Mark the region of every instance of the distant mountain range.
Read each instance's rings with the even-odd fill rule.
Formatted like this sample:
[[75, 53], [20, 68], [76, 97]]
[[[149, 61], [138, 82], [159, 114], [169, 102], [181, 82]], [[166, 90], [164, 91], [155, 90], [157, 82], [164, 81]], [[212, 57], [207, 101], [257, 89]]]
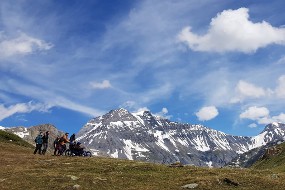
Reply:
[[117, 158], [169, 164], [178, 161], [184, 164], [191, 164], [199, 166], [208, 166], [219, 167], [224, 166], [239, 155], [272, 142], [283, 140], [285, 132], [285, 125], [281, 123], [274, 123], [267, 125], [263, 131], [259, 135], [252, 137], [235, 136], [226, 134], [222, 132], [208, 128], [202, 125], [195, 125], [175, 122], [153, 115], [150, 111], [145, 111], [137, 113], [131, 113], [124, 109], [112, 110], [108, 113], [104, 115], [90, 120], [77, 134], [77, 140], [83, 142], [86, 146], [90, 148], [93, 154]]
[[[103, 156], [123, 159], [136, 160], [158, 163], [169, 164], [177, 162], [199, 166], [220, 167], [230, 164], [231, 165], [246, 167], [255, 162], [265, 151], [270, 146], [284, 140], [285, 128], [285, 124], [279, 123], [272, 123], [266, 126], [262, 132], [256, 136], [252, 137], [238, 136], [229, 135], [219, 131], [211, 129], [202, 125], [197, 125], [175, 122], [154, 115], [148, 111], [144, 111], [136, 113], [131, 113], [124, 109], [112, 110], [108, 113], [102, 116], [94, 118], [87, 122], [76, 135], [76, 139], [81, 142], [92, 151], [93, 154]], [[0, 129], [15, 133], [16, 134], [32, 144], [34, 144], [34, 138], [38, 135], [39, 131], [51, 131], [49, 148], [52, 148], [52, 143], [56, 136], [60, 136], [64, 133], [56, 128], [56, 127], [50, 124], [44, 124], [27, 128], [25, 127], [0, 128]]]

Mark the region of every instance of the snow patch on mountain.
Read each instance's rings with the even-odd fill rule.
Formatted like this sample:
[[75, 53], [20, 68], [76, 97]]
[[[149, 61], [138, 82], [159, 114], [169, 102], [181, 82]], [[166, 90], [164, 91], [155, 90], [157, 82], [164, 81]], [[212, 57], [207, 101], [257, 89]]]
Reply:
[[12, 127], [14, 128], [4, 128], [1, 130], [7, 130], [18, 136], [22, 138], [30, 136], [30, 133], [27, 128], [23, 127], [17, 127], [19, 128]]
[[141, 152], [145, 152], [149, 151], [149, 150], [143, 147], [139, 144], [135, 143], [130, 140], [123, 140], [124, 144], [125, 144], [124, 151], [125, 154], [129, 160], [133, 160], [133, 156], [132, 151], [135, 151], [139, 153], [139, 154], [140, 157], [143, 154], [140, 154]]
[[196, 137], [196, 138], [192, 140], [194, 142], [195, 148], [195, 149], [203, 152], [211, 150], [210, 149], [210, 148], [206, 141], [203, 140], [203, 137], [199, 136]]
[[264, 132], [254, 137], [252, 137], [252, 142], [253, 142], [252, 146], [249, 147], [249, 150], [262, 146], [266, 144], [265, 139], [265, 135], [268, 133], [264, 131]]
[[119, 156], [118, 152], [119, 153], [117, 149], [116, 149], [114, 153], [113, 153], [109, 155], [113, 158], [118, 158], [118, 154]]

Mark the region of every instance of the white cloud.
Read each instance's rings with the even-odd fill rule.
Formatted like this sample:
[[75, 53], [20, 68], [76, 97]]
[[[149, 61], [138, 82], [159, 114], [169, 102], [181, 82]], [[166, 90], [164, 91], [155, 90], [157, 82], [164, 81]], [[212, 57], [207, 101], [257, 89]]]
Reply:
[[0, 58], [3, 57], [8, 57], [16, 55], [25, 55], [30, 54], [36, 51], [48, 50], [52, 48], [54, 46], [53, 45], [44, 41], [27, 35], [27, 34], [22, 33], [17, 37], [12, 39], [8, 39], [3, 35], [0, 36]]
[[136, 112], [151, 111], [146, 107], [141, 107], [143, 108], [139, 108]]
[[267, 117], [259, 118], [257, 120], [258, 124], [262, 124], [266, 125], [270, 123], [274, 122], [274, 120], [268, 116]]
[[280, 122], [284, 123], [285, 121], [285, 114], [283, 113], [278, 114], [280, 115], [272, 116], [271, 118], [269, 110], [265, 107], [259, 107], [253, 106], [255, 107], [250, 107], [242, 113], [240, 114], [240, 118], [243, 119], [248, 119], [257, 121], [258, 124], [266, 124], [264, 125], [274, 122]]
[[141, 114], [146, 111], [150, 111], [147, 107], [144, 107], [140, 108], [133, 112], [135, 114]]
[[210, 120], [216, 117], [219, 113], [216, 107], [214, 106], [207, 106], [209, 107], [205, 107], [201, 108], [197, 113], [196, 111], [196, 115], [200, 121], [205, 121]]
[[33, 111], [47, 112], [49, 108], [50, 107], [44, 104], [38, 103], [29, 102], [27, 103], [21, 103], [9, 106], [10, 107], [6, 107], [2, 104], [0, 104], [0, 121], [13, 115], [17, 113], [29, 113]]
[[269, 110], [265, 107], [260, 107], [252, 106], [254, 107], [250, 107], [242, 113], [240, 114], [240, 118], [243, 119], [247, 119], [256, 120], [269, 116]]
[[274, 116], [271, 118], [275, 121], [285, 123], [285, 114], [284, 113], [280, 113], [278, 116]]
[[281, 98], [285, 98], [285, 75], [281, 75], [283, 76], [279, 77], [278, 81], [278, 85], [276, 89], [275, 88], [275, 92], [277, 96], [277, 97]]
[[240, 80], [238, 84], [236, 90], [237, 88], [237, 92], [244, 96], [252, 97], [257, 98], [265, 95], [265, 90], [263, 90], [263, 88], [255, 86], [255, 85], [248, 83], [244, 81]]
[[168, 109], [166, 108], [162, 108], [162, 111], [160, 111], [164, 114], [167, 114], [168, 113]]
[[138, 112], [145, 111], [149, 111], [151, 110], [146, 107], [141, 107], [143, 108], [140, 108], [136, 111]]
[[240, 80], [237, 85], [235, 89], [236, 93], [236, 95], [232, 100], [231, 98], [231, 103], [234, 103], [241, 102], [246, 98], [258, 98], [266, 95], [266, 91], [263, 88], [255, 86], [255, 85], [242, 80]]
[[169, 119], [173, 116], [171, 115], [167, 115], [168, 113], [168, 109], [164, 107], [165, 108], [161, 108], [163, 109], [159, 112], [154, 114], [154, 115], [164, 118]]
[[257, 126], [257, 124], [253, 123], [247, 126], [251, 128], [256, 128]]
[[113, 87], [112, 86], [109, 80], [104, 80], [101, 82], [91, 82], [90, 85], [93, 89], [105, 89]]
[[237, 51], [246, 53], [250, 53], [255, 51], [259, 48], [264, 47], [271, 44], [276, 44], [285, 45], [285, 28], [278, 28], [274, 27], [265, 21], [254, 23], [249, 20], [248, 8], [240, 8], [236, 10], [225, 10], [212, 19], [209, 28], [208, 33], [202, 36], [197, 35], [191, 31], [191, 27], [187, 27], [182, 30], [178, 36], [178, 40], [187, 44], [192, 50], [197, 51], [220, 52]]
[[278, 114], [280, 115], [269, 117], [271, 116], [261, 118], [257, 120], [259, 121], [256, 121], [260, 124], [264, 124], [266, 125], [270, 123], [277, 122], [285, 123], [285, 114], [283, 113]]

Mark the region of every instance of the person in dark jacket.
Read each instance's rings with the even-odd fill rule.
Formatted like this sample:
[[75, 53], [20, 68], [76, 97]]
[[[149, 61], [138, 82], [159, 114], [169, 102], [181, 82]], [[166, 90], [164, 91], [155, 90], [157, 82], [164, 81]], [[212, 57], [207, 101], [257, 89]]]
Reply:
[[70, 143], [69, 141], [69, 149], [72, 150], [76, 143], [75, 141], [76, 137], [75, 139], [75, 134], [73, 133], [69, 139]]
[[46, 131], [46, 132], [42, 138], [43, 140], [43, 147], [42, 154], [44, 155], [46, 153], [48, 146], [49, 131]]
[[40, 134], [36, 137], [35, 141], [36, 145], [36, 147], [34, 151], [34, 155], [35, 154], [38, 152], [40, 154], [42, 154], [41, 150], [43, 142], [42, 136], [43, 138], [42, 133], [41, 131]]
[[74, 142], [76, 138], [75, 139], [75, 134], [73, 133], [70, 138], [69, 140], [70, 142]]
[[85, 147], [82, 143], [78, 142], [77, 142], [74, 148], [74, 149], [76, 153], [76, 155], [81, 156], [82, 156], [82, 155], [84, 152]]
[[54, 156], [55, 156], [59, 154], [59, 148], [60, 144], [59, 143], [60, 139], [59, 135], [54, 141], [53, 145], [54, 147]]

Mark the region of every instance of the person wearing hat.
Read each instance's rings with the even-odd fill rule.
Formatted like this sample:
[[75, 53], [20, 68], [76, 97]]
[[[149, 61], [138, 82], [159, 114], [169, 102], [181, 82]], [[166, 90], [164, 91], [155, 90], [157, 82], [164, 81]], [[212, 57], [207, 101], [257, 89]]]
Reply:
[[42, 133], [41, 131], [38, 136], [37, 136], [35, 140], [36, 146], [35, 151], [34, 149], [34, 153], [35, 155], [38, 151], [39, 154], [42, 154], [41, 150], [43, 142], [42, 136], [43, 138]]

